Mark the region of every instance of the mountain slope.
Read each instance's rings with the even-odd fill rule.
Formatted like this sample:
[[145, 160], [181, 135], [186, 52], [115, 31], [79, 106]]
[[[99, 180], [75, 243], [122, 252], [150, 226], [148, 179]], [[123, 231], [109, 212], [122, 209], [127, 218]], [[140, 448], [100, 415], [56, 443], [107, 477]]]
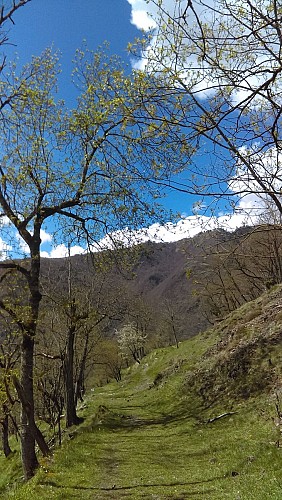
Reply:
[[[77, 255], [71, 258], [71, 264], [74, 286], [83, 290], [93, 288], [93, 296], [99, 297], [99, 304], [103, 306], [103, 301], [110, 302], [105, 308], [113, 309], [117, 322], [112, 325], [112, 331], [125, 321], [130, 322], [141, 302], [147, 306], [147, 318], [151, 317], [150, 332], [156, 330], [156, 320], [165, 323], [173, 315], [175, 328], [179, 339], [186, 339], [206, 329], [215, 320], [225, 317], [227, 313], [261, 294], [268, 287], [276, 283], [282, 282], [282, 233], [277, 227], [265, 225], [249, 228], [241, 228], [232, 233], [222, 230], [207, 231], [192, 238], [165, 244], [147, 243], [134, 248], [110, 253], [105, 252], [94, 257]], [[68, 259], [42, 259], [42, 271], [46, 288], [52, 291], [61, 286], [67, 294], [68, 272]]]

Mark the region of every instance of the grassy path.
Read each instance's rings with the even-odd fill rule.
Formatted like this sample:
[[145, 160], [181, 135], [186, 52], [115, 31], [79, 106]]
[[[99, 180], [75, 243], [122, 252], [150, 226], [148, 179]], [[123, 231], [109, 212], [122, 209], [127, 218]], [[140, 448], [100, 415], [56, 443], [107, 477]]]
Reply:
[[[180, 390], [187, 367], [184, 363], [179, 363], [180, 369], [175, 370], [175, 375], [157, 386], [152, 383], [163, 364], [171, 370], [172, 355], [175, 364], [175, 351], [165, 350], [158, 359], [153, 355], [139, 367], [131, 370], [122, 383], [110, 385], [93, 393], [86, 402], [82, 413], [85, 418], [84, 423], [72, 431], [51, 460], [42, 460], [40, 470], [34, 479], [27, 484], [2, 497], [6, 499], [23, 500], [49, 500], [53, 499], [102, 500], [106, 499], [159, 500], [282, 500], [282, 449], [275, 446], [277, 434], [272, 422], [272, 413], [267, 401], [249, 401], [234, 408], [236, 413], [207, 424], [207, 412], [200, 408], [198, 398], [189, 393], [183, 394]], [[189, 348], [182, 346], [178, 353], [179, 359], [184, 356], [186, 348], [191, 354], [191, 342]], [[216, 407], [209, 411], [218, 416], [225, 408]]]
[[281, 469], [281, 451], [269, 443], [269, 428], [261, 426], [259, 437], [255, 431], [255, 415], [246, 413], [207, 425], [198, 425], [193, 421], [183, 418], [165, 423], [158, 421], [148, 423], [139, 417], [130, 418], [110, 409], [110, 399], [104, 394], [103, 400], [108, 404], [98, 411], [98, 418], [87, 420], [84, 426], [56, 453], [53, 461], [43, 464], [41, 469], [35, 480], [11, 497], [17, 499], [49, 499], [127, 499], [181, 500], [188, 499], [217, 500], [233, 499], [252, 500], [282, 499]]

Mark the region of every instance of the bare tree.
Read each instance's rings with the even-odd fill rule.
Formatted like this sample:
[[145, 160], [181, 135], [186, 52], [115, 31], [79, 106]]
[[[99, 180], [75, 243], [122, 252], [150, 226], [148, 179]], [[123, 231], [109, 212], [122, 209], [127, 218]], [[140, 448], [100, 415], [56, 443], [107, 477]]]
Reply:
[[282, 77], [281, 54], [282, 50], [281, 5], [277, 0], [265, 1], [249, 1], [217, 0], [209, 2], [202, 0], [188, 0], [168, 3], [162, 0], [150, 0], [147, 7], [154, 11], [155, 28], [149, 40], [143, 40], [143, 65], [151, 75], [158, 75], [158, 81], [164, 92], [174, 95], [182, 114], [178, 115], [186, 141], [200, 148], [200, 152], [205, 155], [206, 161], [198, 161], [189, 170], [182, 183], [169, 183], [179, 190], [196, 195], [200, 203], [204, 199], [210, 210], [210, 204], [229, 199], [231, 209], [245, 209], [248, 216], [256, 216], [267, 207], [270, 200], [278, 213], [282, 214], [281, 189], [281, 99]]
[[164, 321], [168, 330], [170, 339], [172, 336], [174, 344], [178, 349], [179, 347], [179, 343], [178, 332], [179, 328], [177, 315], [173, 301], [171, 298], [168, 298], [163, 301], [163, 306], [162, 308]]
[[7, 106], [13, 105], [13, 100], [21, 94], [21, 86], [22, 82], [20, 82], [12, 88], [11, 86], [7, 85], [7, 75], [4, 71], [8, 63], [7, 58], [4, 51], [4, 46], [9, 43], [12, 43], [9, 40], [9, 24], [15, 24], [13, 18], [14, 15], [18, 9], [24, 6], [32, 0], [10, 0], [12, 1], [5, 0], [0, 8], [0, 46], [3, 50], [1, 58], [0, 67], [0, 73], [1, 77], [0, 88], [1, 89], [0, 96], [0, 112]]
[[0, 371], [1, 375], [0, 380], [0, 403], [1, 407], [0, 412], [0, 424], [2, 428], [2, 445], [4, 454], [7, 458], [12, 452], [9, 444], [10, 424], [14, 427], [14, 431], [18, 432], [15, 416], [13, 414], [17, 402], [17, 400], [12, 382], [12, 376], [19, 363], [20, 352], [18, 339], [19, 333], [7, 315], [1, 315], [0, 318], [1, 331], [0, 350]]
[[[212, 245], [198, 246], [198, 253], [201, 257], [203, 264], [198, 268], [197, 279], [194, 283], [194, 289], [201, 301], [201, 307], [204, 314], [211, 323], [222, 318], [227, 314], [245, 303], [256, 298], [266, 289], [281, 282], [281, 264], [282, 250], [281, 227], [274, 225], [265, 225], [243, 228], [232, 233], [219, 233], [218, 241], [215, 233]], [[193, 279], [193, 272], [190, 278]]]

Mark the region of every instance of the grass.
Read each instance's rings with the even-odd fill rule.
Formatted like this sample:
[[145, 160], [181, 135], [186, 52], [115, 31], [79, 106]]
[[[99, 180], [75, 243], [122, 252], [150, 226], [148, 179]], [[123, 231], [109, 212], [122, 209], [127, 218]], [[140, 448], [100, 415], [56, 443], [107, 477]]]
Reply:
[[[261, 412], [258, 418], [258, 411], [250, 411], [245, 407], [238, 408], [238, 413], [209, 424], [198, 423], [194, 418], [173, 418], [167, 422], [160, 416], [151, 418], [150, 406], [142, 410], [138, 418], [137, 404], [134, 418], [118, 413], [118, 409], [124, 411], [126, 404], [119, 398], [120, 407], [109, 392], [115, 387], [109, 387], [97, 396], [97, 400], [101, 398], [106, 405], [96, 411], [96, 417], [89, 416], [84, 427], [78, 430], [74, 438], [64, 444], [51, 461], [44, 461], [39, 472], [34, 480], [7, 497], [19, 499], [39, 498], [46, 499], [121, 499], [125, 498], [140, 499], [183, 499], [187, 498], [204, 499], [281, 499], [282, 493], [281, 462], [281, 450], [274, 446], [275, 433], [266, 415]], [[131, 412], [134, 398], [131, 394]], [[135, 403], [141, 403], [138, 397]], [[86, 411], [90, 411], [91, 403]]]
[[[280, 431], [274, 425], [275, 409], [273, 396], [266, 391], [244, 400], [234, 396], [228, 391], [207, 404], [200, 395], [201, 379], [189, 387], [188, 373], [195, 373], [198, 369], [213, 373], [215, 386], [220, 387], [221, 372], [216, 370], [218, 355], [217, 349], [207, 357], [202, 358], [203, 354], [221, 338], [228, 334], [228, 322], [212, 331], [182, 343], [178, 349], [171, 347], [155, 351], [143, 359], [140, 366], [133, 366], [125, 372], [121, 383], [112, 383], [96, 390], [86, 399], [81, 415], [85, 417], [84, 423], [66, 435], [62, 447], [56, 450], [52, 459], [41, 460], [41, 466], [34, 479], [23, 486], [20, 481], [19, 459], [16, 454], [8, 460], [0, 457], [0, 486], [1, 498], [18, 500], [81, 499], [127, 499], [182, 500], [186, 499], [219, 500], [282, 500], [282, 449], [275, 444], [280, 438]], [[208, 420], [224, 413], [229, 414], [212, 422]], [[247, 372], [245, 383], [252, 381]], [[231, 319], [233, 328], [234, 314]]]

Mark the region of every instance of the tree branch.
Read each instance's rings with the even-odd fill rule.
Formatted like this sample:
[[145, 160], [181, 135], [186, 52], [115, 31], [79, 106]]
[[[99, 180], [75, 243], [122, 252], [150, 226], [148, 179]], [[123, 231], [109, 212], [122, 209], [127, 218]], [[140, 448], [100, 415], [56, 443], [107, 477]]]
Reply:
[[230, 411], [232, 412], [227, 412], [219, 415], [215, 417], [208, 419], [206, 423], [213, 423], [213, 422], [218, 420], [224, 417], [232, 415], [237, 413], [239, 412], [234, 412]]
[[17, 2], [14, 0], [13, 3], [13, 5], [7, 13], [4, 13], [4, 9], [5, 9], [4, 5], [2, 5], [0, 13], [0, 27], [8, 20], [9, 20], [14, 24], [15, 24], [12, 18], [13, 14], [21, 7], [27, 4], [30, 0], [21, 0]]

